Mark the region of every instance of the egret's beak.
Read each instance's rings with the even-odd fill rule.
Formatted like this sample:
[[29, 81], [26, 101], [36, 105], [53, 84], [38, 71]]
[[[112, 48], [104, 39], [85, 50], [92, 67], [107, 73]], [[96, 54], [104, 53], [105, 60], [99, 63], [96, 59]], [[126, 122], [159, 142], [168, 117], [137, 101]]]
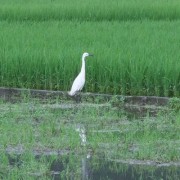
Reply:
[[93, 56], [93, 54], [89, 54], [89, 56]]

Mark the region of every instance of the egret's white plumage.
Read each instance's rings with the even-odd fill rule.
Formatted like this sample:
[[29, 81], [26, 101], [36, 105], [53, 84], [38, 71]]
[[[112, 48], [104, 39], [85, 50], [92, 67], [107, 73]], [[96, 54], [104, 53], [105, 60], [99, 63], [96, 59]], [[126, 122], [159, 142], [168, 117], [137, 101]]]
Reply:
[[85, 82], [85, 58], [89, 56], [93, 56], [92, 55], [86, 52], [84, 54], [83, 52], [82, 59], [82, 65], [81, 70], [79, 74], [74, 81], [71, 88], [70, 92], [67, 93], [71, 96], [77, 95], [75, 94], [80, 91], [81, 91], [84, 86]]

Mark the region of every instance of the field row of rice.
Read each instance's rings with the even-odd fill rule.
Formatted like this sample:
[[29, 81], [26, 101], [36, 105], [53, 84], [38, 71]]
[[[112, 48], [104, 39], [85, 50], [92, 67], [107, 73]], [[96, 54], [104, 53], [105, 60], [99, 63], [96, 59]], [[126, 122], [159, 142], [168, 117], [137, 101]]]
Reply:
[[87, 74], [86, 91], [92, 92], [140, 95], [180, 96], [180, 50], [180, 21], [169, 22], [165, 21], [121, 22], [82, 22], [62, 21], [30, 22], [12, 22], [0, 21], [0, 42], [1, 46], [0, 51], [0, 86], [42, 89], [69, 90], [72, 82], [74, 78], [80, 70], [81, 62], [81, 56], [82, 52], [87, 51], [93, 53], [95, 57], [87, 59]]
[[0, 19], [7, 20], [32, 20], [37, 21], [54, 19], [59, 20], [66, 19], [72, 20], [76, 19], [81, 20], [91, 20], [95, 21], [110, 20], [128, 20], [151, 19], [155, 20], [166, 19], [174, 20], [176, 19], [180, 19], [180, 5], [179, 0], [127, 0], [115, 0], [111, 1], [105, 0], [103, 2], [100, 0], [80, 0], [74, 3], [70, 0], [35, 0], [0, 0]]
[[[114, 0], [113, 2], [107, 1], [102, 2], [93, 0], [89, 1], [80, 0], [77, 4], [70, 1], [43, 0], [35, 1], [0, 0], [0, 86], [31, 88], [38, 89], [69, 90], [73, 80], [80, 70], [82, 53], [86, 51], [94, 54], [93, 58], [87, 60], [87, 71], [85, 91], [92, 92], [132, 95], [180, 96], [180, 33], [180, 10], [180, 4], [178, 0], [164, 1], [163, 0], [153, 1], [147, 0], [143, 1], [137, 0], [123, 1]], [[168, 21], [171, 19], [175, 21]]]

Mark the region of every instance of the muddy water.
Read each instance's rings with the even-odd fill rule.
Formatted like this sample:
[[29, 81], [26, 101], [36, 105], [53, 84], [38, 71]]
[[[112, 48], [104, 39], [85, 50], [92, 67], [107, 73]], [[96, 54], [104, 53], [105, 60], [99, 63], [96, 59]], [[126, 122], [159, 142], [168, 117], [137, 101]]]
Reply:
[[[29, 176], [33, 178], [45, 178], [57, 180], [62, 179], [79, 179], [86, 180], [90, 179], [95, 180], [103, 179], [116, 180], [140, 180], [138, 179], [147, 180], [162, 180], [160, 179], [167, 180], [178, 180], [180, 176], [180, 171], [179, 166], [160, 165], [156, 164], [152, 162], [140, 163], [134, 162], [134, 164], [123, 163], [121, 162], [100, 158], [97, 156], [91, 156], [90, 154], [86, 155], [80, 155], [71, 154], [59, 156], [51, 162], [48, 172], [42, 174], [41, 172], [32, 172], [34, 173], [29, 172]], [[12, 166], [16, 166], [19, 168], [24, 165], [19, 154], [15, 158], [14, 154], [13, 157], [9, 156], [9, 164]], [[46, 156], [46, 162], [50, 161], [51, 156]], [[40, 156], [34, 158], [38, 161], [40, 161]]]

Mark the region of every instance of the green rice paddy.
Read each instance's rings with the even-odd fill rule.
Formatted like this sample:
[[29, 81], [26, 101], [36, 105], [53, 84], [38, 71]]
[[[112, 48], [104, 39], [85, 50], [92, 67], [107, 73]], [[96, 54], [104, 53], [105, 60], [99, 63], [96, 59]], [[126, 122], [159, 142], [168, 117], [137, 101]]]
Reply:
[[145, 19], [158, 20], [162, 19], [169, 20], [176, 20], [180, 18], [180, 4], [178, 0], [127, 0], [129, 1], [123, 0], [120, 1], [116, 0], [110, 1], [106, 0], [102, 1], [98, 0], [80, 0], [77, 2], [72, 3], [72, 1], [68, 0], [27, 0], [1, 0], [0, 13], [0, 17], [1, 19], [10, 21], [15, 20], [25, 20], [44, 21], [52, 19], [59, 20], [75, 20], [101, 21], [106, 20], [111, 21], [118, 20], [136, 20]]
[[69, 90], [74, 79], [80, 70], [82, 53], [86, 51], [94, 54], [94, 58], [88, 59], [86, 63], [87, 79], [84, 91], [115, 94], [134, 95], [180, 96], [180, 50], [180, 12], [180, 4], [178, 0], [168, 1], [159, 0], [153, 2], [148, 0], [144, 1], [106, 1], [78, 1], [78, 3], [72, 3], [69, 1], [36, 1], [32, 0], [27, 2], [23, 1], [1, 1], [0, 14], [0, 86], [11, 87], [18, 87], [40, 89]]
[[[83, 91], [113, 94], [180, 97], [180, 0], [116, 0], [110, 1], [90, 0], [81, 0], [74, 2], [67, 0], [0, 0], [0, 87], [11, 87], [33, 89], [41, 89], [69, 91], [75, 76], [79, 73], [81, 66], [81, 57], [83, 52], [88, 52], [94, 54], [94, 58], [88, 58], [86, 62], [86, 83]], [[179, 166], [180, 158], [180, 124], [179, 99], [174, 98], [168, 109], [159, 111], [157, 117], [151, 117], [148, 113], [144, 118], [129, 117], [127, 113], [122, 110], [121, 105], [115, 108], [112, 101], [101, 104], [96, 99], [94, 104], [85, 102], [77, 104], [59, 99], [55, 100], [50, 99], [44, 101], [24, 96], [17, 103], [4, 102], [1, 98], [0, 106], [0, 179], [51, 179], [52, 164], [60, 158], [65, 168], [60, 174], [62, 179], [68, 179], [72, 177], [76, 179], [81, 179], [81, 158], [90, 152], [93, 158], [92, 163], [92, 170], [99, 168], [99, 162], [110, 161], [127, 162], [131, 160], [143, 162], [147, 165], [150, 160], [155, 164], [172, 163]], [[80, 131], [85, 128], [87, 141], [83, 146]], [[176, 169], [171, 178], [176, 179], [179, 173]], [[57, 152], [64, 152], [69, 158], [57, 155]], [[116, 164], [109, 168], [114, 171], [119, 170]], [[142, 178], [147, 176], [141, 175], [141, 168], [135, 167]], [[153, 168], [146, 167], [153, 176]], [[51, 155], [46, 157], [48, 151]]]

